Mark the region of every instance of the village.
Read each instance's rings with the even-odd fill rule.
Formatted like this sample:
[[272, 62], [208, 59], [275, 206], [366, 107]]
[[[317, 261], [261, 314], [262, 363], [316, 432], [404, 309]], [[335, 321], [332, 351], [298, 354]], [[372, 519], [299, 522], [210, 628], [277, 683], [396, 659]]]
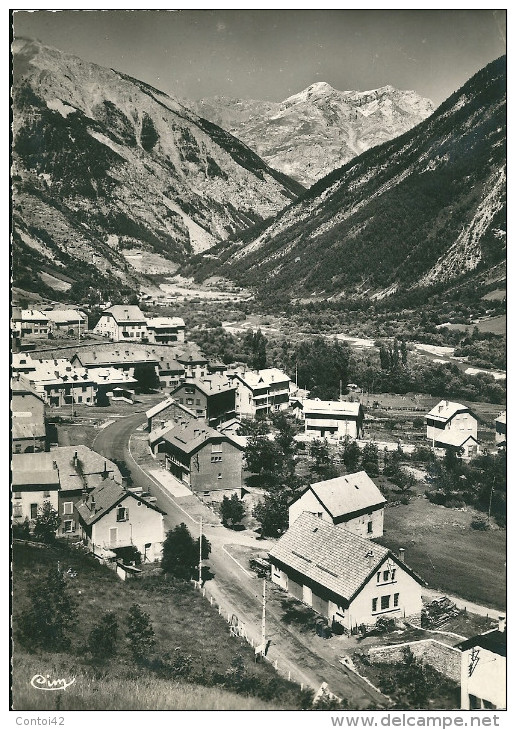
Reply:
[[[413, 658], [443, 679], [431, 701], [435, 709], [505, 709], [505, 527], [500, 464], [506, 458], [506, 413], [498, 409], [487, 416], [467, 404], [421, 394], [397, 408], [403, 425], [394, 431], [380, 394], [373, 406], [362, 383], [339, 383], [339, 399], [321, 400], [271, 361], [256, 369], [245, 362], [225, 363], [205, 353], [190, 337], [184, 318], [151, 312], [148, 305], [108, 303], [92, 328], [86, 313], [70, 305], [12, 309], [11, 321], [12, 357], [12, 519], [15, 544], [54, 541], [94, 557], [96, 561], [112, 570], [113, 580], [135, 584], [157, 574], [171, 557], [166, 546], [171, 534], [186, 528], [201, 549], [188, 578], [213, 610], [226, 617], [232, 635], [251, 645], [257, 658], [270, 664], [283, 676], [334, 702], [346, 700], [356, 708], [393, 706], [388, 676]], [[474, 489], [485, 495], [473, 501]], [[203, 554], [203, 539], [211, 548]]]

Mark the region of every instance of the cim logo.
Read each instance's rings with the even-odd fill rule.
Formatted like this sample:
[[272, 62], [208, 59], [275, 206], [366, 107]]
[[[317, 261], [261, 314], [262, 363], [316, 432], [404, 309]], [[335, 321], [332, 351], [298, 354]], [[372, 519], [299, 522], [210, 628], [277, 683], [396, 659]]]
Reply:
[[36, 689], [48, 691], [64, 690], [73, 685], [76, 679], [75, 677], [69, 680], [61, 679], [51, 680], [49, 675], [35, 674], [30, 681], [30, 684]]

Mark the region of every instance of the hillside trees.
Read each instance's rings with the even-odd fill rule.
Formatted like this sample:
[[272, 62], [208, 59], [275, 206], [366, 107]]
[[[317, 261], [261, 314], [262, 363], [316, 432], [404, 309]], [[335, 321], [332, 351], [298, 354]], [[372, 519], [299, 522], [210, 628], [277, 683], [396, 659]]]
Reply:
[[[199, 563], [199, 538], [195, 541], [184, 522], [167, 532], [166, 538], [163, 544], [163, 552], [161, 564], [163, 571], [181, 579], [189, 580], [193, 577], [198, 569]], [[202, 537], [202, 560], [206, 560], [211, 552], [211, 545], [204, 535]]]

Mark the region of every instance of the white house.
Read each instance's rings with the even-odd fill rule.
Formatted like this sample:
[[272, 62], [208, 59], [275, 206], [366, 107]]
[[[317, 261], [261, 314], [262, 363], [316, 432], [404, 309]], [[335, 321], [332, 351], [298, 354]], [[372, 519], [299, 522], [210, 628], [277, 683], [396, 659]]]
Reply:
[[12, 459], [12, 514], [13, 522], [23, 522], [26, 518], [32, 526], [45, 502], [49, 502], [54, 509], [58, 511], [58, 495], [60, 486], [59, 471], [52, 454], [48, 452], [13, 454]]
[[13, 332], [21, 337], [26, 336], [42, 336], [47, 337], [50, 331], [51, 326], [46, 314], [38, 310], [31, 309], [23, 310], [15, 307], [11, 321], [11, 328]]
[[477, 419], [468, 407], [458, 403], [442, 400], [426, 415], [427, 433], [427, 439], [431, 440], [433, 446], [440, 448], [452, 447], [457, 449], [462, 448], [466, 457], [470, 457], [477, 453], [478, 448], [477, 429]]
[[227, 375], [236, 387], [236, 412], [240, 415], [253, 417], [260, 413], [268, 413], [273, 411], [286, 410], [289, 406], [289, 389], [291, 378], [276, 368], [271, 368], [255, 371], [236, 371]]
[[185, 323], [183, 319], [178, 317], [155, 317], [151, 318], [147, 318], [147, 338], [150, 343], [163, 343], [184, 342], [185, 336]]
[[103, 311], [101, 316], [93, 331], [96, 334], [107, 337], [114, 341], [124, 341], [131, 340], [140, 342], [147, 337], [147, 324], [146, 319], [138, 306], [134, 305], [114, 305]]
[[328, 619], [340, 624], [349, 632], [357, 631], [361, 625], [373, 626], [379, 618], [408, 619], [416, 623], [420, 622], [422, 603], [421, 586], [425, 582], [405, 564], [404, 558], [395, 556], [391, 551], [343, 528], [332, 524], [312, 514], [304, 512], [270, 550], [271, 574], [272, 581]]
[[331, 524], [338, 525], [365, 538], [375, 538], [383, 536], [384, 510], [386, 500], [378, 488], [364, 470], [359, 472], [312, 484], [290, 503], [289, 510], [289, 525], [293, 524], [303, 512], [309, 512]]
[[460, 642], [457, 646], [461, 651], [461, 710], [498, 709], [506, 709], [506, 665], [507, 641], [505, 619], [501, 616], [498, 628]]
[[341, 440], [347, 437], [356, 439], [361, 435], [363, 428], [364, 413], [361, 403], [344, 401], [322, 401], [318, 399], [307, 399], [302, 402], [302, 413], [305, 424], [305, 434], [318, 438], [323, 438], [327, 437]]
[[161, 558], [164, 533], [163, 511], [148, 499], [126, 489], [112, 479], [106, 479], [76, 506], [82, 530], [82, 535], [91, 551], [97, 554], [106, 550], [115, 551], [119, 548], [134, 545], [141, 554], [144, 561], [155, 561]]

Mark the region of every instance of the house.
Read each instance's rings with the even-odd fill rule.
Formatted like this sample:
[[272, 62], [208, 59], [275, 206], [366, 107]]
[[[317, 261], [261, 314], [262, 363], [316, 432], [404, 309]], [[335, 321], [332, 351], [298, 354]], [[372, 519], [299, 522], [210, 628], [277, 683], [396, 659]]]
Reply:
[[45, 451], [46, 445], [45, 407], [44, 398], [32, 388], [28, 380], [22, 375], [17, 374], [11, 381], [11, 409], [12, 419], [11, 440], [13, 453], [24, 453]]
[[164, 524], [163, 517], [166, 513], [154, 504], [152, 500], [130, 491], [111, 479], [106, 479], [76, 505], [82, 536], [90, 550], [97, 555], [107, 550], [116, 553], [121, 548], [133, 546], [141, 553], [144, 562], [152, 562], [161, 558], [164, 535]]
[[184, 368], [184, 378], [204, 378], [208, 373], [208, 360], [196, 347], [190, 347], [187, 349], [179, 352], [175, 355], [175, 359]]
[[198, 419], [193, 410], [181, 404], [175, 399], [170, 396], [146, 411], [147, 423], [147, 428], [150, 435], [156, 428], [162, 428], [168, 423], [169, 429], [176, 425]]
[[199, 495], [221, 501], [224, 495], [229, 496], [234, 493], [240, 494], [242, 478], [243, 446], [235, 439], [197, 421], [192, 421], [188, 424], [176, 426], [163, 434], [159, 447], [160, 452], [165, 454], [165, 464], [167, 469], [179, 480]]
[[21, 523], [27, 519], [33, 528], [36, 519], [45, 502], [49, 502], [54, 509], [58, 511], [58, 493], [60, 485], [58, 468], [52, 454], [48, 452], [12, 454], [12, 518], [14, 523]]
[[161, 343], [184, 342], [185, 336], [185, 323], [183, 319], [178, 317], [155, 317], [151, 318], [147, 318], [147, 338], [149, 343]]
[[506, 447], [506, 412], [502, 412], [495, 420], [495, 442], [497, 447]]
[[[76, 504], [81, 501], [84, 495], [96, 488], [105, 480], [112, 480], [121, 486], [124, 480], [117, 466], [111, 461], [84, 445], [59, 447], [47, 453], [20, 454], [21, 458], [13, 455], [13, 508], [18, 512], [22, 506], [23, 519], [33, 513], [46, 501], [50, 501], [61, 520], [58, 530], [59, 535], [65, 537], [75, 537], [79, 532]], [[18, 491], [23, 495], [17, 498]], [[41, 489], [37, 489], [38, 483]]]
[[384, 510], [386, 500], [376, 485], [364, 470], [359, 472], [312, 484], [291, 502], [289, 506], [289, 525], [293, 524], [303, 512], [311, 513], [331, 524], [340, 526], [365, 538], [377, 538], [383, 536]]
[[105, 368], [95, 368], [88, 371], [90, 377], [96, 388], [96, 401], [98, 404], [107, 403], [110, 397], [116, 399], [117, 394], [120, 390], [132, 394], [134, 400], [134, 394], [139, 382], [128, 373], [113, 367], [107, 367]]
[[86, 314], [80, 310], [68, 309], [51, 309], [44, 312], [49, 322], [50, 330], [53, 334], [65, 334], [79, 338], [83, 334], [88, 330], [88, 318]]
[[76, 352], [71, 359], [72, 365], [85, 367], [90, 371], [100, 368], [111, 367], [134, 376], [135, 368], [148, 367], [158, 368], [158, 359], [156, 355], [148, 351], [143, 347], [135, 347], [128, 343], [118, 345], [88, 349], [77, 348]]
[[455, 449], [463, 449], [465, 457], [470, 457], [477, 453], [478, 449], [477, 428], [477, 419], [469, 408], [461, 404], [445, 400], [441, 400], [426, 416], [427, 432], [427, 439], [431, 440], [433, 447], [444, 448], [451, 447]]
[[27, 336], [40, 337], [48, 337], [50, 330], [50, 323], [46, 314], [38, 310], [32, 309], [23, 309], [15, 308], [12, 313], [11, 326], [12, 331], [21, 337]]
[[138, 306], [134, 305], [113, 305], [103, 311], [100, 318], [93, 331], [96, 334], [107, 337], [116, 342], [126, 341], [130, 340], [142, 342], [147, 338], [147, 323], [145, 317]]
[[505, 617], [500, 617], [498, 627], [482, 634], [474, 636], [456, 645], [461, 651], [461, 710], [506, 709], [506, 685], [507, 681], [506, 668], [507, 642]]
[[333, 438], [341, 440], [347, 437], [355, 439], [363, 435], [364, 410], [360, 402], [336, 401], [322, 401], [318, 399], [307, 399], [302, 402], [302, 409], [305, 425], [305, 435], [320, 438]]
[[58, 359], [34, 359], [24, 353], [13, 354], [13, 371], [24, 373], [32, 388], [43, 397], [45, 403], [51, 406], [60, 406], [78, 404], [94, 405], [96, 392], [96, 386], [85, 367], [73, 366], [69, 360], [64, 358]]
[[272, 411], [285, 410], [289, 405], [289, 387], [291, 379], [277, 368], [271, 368], [255, 371], [237, 371], [227, 374], [236, 387], [236, 411], [240, 415], [253, 417], [261, 413], [268, 413]]
[[214, 428], [235, 417], [235, 399], [236, 387], [223, 375], [216, 373], [201, 379], [195, 378], [182, 383], [170, 392], [170, 396], [195, 412], [197, 418], [204, 420], [208, 425]]
[[164, 357], [161, 357], [158, 367], [158, 375], [161, 389], [170, 388], [174, 388], [182, 382], [185, 378], [185, 367], [172, 358], [166, 361]]
[[403, 551], [398, 557], [386, 548], [348, 530], [330, 523], [312, 514], [304, 511], [270, 551], [271, 573], [272, 581], [328, 619], [339, 624], [348, 632], [355, 632], [362, 626], [373, 626], [379, 618], [406, 619], [416, 623], [420, 622], [422, 604], [421, 585], [425, 582], [405, 564]]

